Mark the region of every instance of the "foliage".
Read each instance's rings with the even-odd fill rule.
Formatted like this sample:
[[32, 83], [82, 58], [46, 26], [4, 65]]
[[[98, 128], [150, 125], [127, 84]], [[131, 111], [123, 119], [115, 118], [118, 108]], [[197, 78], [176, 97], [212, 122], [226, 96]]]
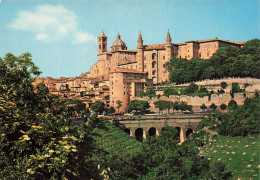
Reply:
[[140, 94], [137, 96], [142, 97], [146, 96], [149, 97], [155, 97], [156, 95], [155, 90], [151, 89], [149, 89], [145, 92], [138, 93]]
[[207, 106], [203, 103], [200, 107], [200, 109], [207, 109]]
[[216, 110], [217, 108], [217, 107], [213, 102], [210, 106], [210, 109]]
[[227, 105], [223, 103], [223, 104], [220, 105], [221, 110], [225, 110], [227, 107]]
[[164, 96], [170, 97], [168, 96], [172, 95], [178, 95], [178, 92], [176, 88], [174, 87], [168, 87], [164, 88], [163, 92], [164, 90]]
[[239, 84], [237, 83], [232, 83], [232, 88], [231, 92], [233, 93], [237, 93], [241, 91], [240, 88]]
[[228, 108], [231, 109], [236, 109], [238, 106], [236, 101], [234, 100], [230, 100], [230, 102], [228, 104]]
[[225, 82], [221, 82], [221, 84], [220, 84], [223, 89], [224, 89], [229, 85]]
[[122, 101], [118, 100], [116, 101], [118, 112], [119, 114], [119, 110], [122, 106]]
[[73, 112], [77, 112], [78, 114], [82, 112], [86, 109], [86, 106], [82, 101], [78, 100], [66, 99], [65, 103], [65, 107], [67, 111], [68, 111], [71, 116]]
[[155, 107], [159, 109], [159, 112], [163, 110], [168, 109], [168, 114], [169, 112], [169, 108], [170, 110], [173, 106], [173, 102], [169, 101], [161, 100], [157, 100], [159, 101], [154, 102]]
[[179, 58], [170, 60], [167, 65], [169, 70], [170, 76], [170, 81], [178, 84], [181, 83], [202, 80], [207, 79], [227, 77], [253, 77], [260, 78], [260, 39], [254, 39], [249, 41], [239, 50], [234, 47], [225, 47], [218, 49], [212, 57], [206, 61], [198, 58], [194, 58], [190, 60], [183, 59]]
[[194, 83], [190, 83], [188, 87], [184, 90], [184, 94], [189, 94], [198, 92], [198, 85], [197, 85]]
[[134, 100], [130, 102], [128, 109], [130, 112], [135, 111], [144, 111], [150, 107], [149, 103], [146, 101], [138, 100]]
[[17, 57], [9, 53], [2, 59], [0, 59], [0, 145], [0, 179], [62, 179], [66, 178], [73, 179], [88, 178], [99, 179], [98, 171], [95, 164], [91, 159], [91, 154], [93, 150], [92, 141], [88, 134], [92, 127], [83, 124], [80, 126], [75, 126], [66, 118], [69, 114], [59, 97], [48, 94], [47, 88], [41, 83], [34, 88], [32, 85], [34, 79], [31, 75], [39, 75], [40, 73], [38, 69], [31, 60], [31, 56], [28, 52]]
[[108, 110], [108, 114], [112, 114], [116, 112], [115, 111], [114, 107], [111, 106]]
[[89, 107], [96, 113], [102, 113], [104, 110], [105, 104], [104, 103], [100, 101], [97, 101]]

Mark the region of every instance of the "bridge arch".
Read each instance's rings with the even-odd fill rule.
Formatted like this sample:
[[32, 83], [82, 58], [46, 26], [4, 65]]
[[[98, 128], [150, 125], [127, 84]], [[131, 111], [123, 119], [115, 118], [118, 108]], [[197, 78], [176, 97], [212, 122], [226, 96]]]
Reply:
[[143, 142], [143, 136], [144, 132], [142, 128], [139, 128], [135, 130], [135, 136], [136, 140], [141, 141], [139, 142]]
[[131, 134], [131, 130], [127, 128], [125, 128], [124, 131], [125, 132], [129, 135]]
[[190, 135], [191, 134], [193, 133], [193, 129], [189, 128], [186, 130], [186, 137], [187, 139]]
[[157, 134], [157, 129], [153, 127], [151, 127], [148, 131], [149, 136], [156, 136]]

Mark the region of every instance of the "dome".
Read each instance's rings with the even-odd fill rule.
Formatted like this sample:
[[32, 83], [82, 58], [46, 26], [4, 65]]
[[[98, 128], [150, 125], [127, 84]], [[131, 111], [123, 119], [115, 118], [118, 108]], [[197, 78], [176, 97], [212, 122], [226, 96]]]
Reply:
[[111, 47], [121, 47], [122, 49], [126, 49], [126, 44], [124, 43], [125, 42], [120, 39], [120, 35], [118, 33], [117, 38], [113, 43]]

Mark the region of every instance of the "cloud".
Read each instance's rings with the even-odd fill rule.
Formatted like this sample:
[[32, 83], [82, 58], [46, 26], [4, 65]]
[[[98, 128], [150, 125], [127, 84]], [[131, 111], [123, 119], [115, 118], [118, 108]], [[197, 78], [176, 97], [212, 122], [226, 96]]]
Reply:
[[44, 42], [51, 42], [60, 41], [66, 39], [70, 40], [73, 43], [84, 43], [93, 41], [97, 38], [87, 32], [83, 32], [82, 30], [78, 28], [77, 17], [74, 12], [67, 9], [61, 5], [56, 6], [52, 5], [39, 5], [32, 11], [23, 11], [19, 12], [18, 17], [8, 25], [12, 29], [20, 31], [27, 31], [32, 33], [35, 37], [35, 39]]

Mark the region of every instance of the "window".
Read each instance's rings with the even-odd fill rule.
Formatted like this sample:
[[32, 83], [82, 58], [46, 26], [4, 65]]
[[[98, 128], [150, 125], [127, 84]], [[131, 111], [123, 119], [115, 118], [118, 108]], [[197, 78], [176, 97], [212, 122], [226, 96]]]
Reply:
[[201, 57], [201, 54], [199, 54], [199, 57]]
[[155, 59], [156, 55], [156, 53], [153, 53], [152, 55], [152, 59]]
[[209, 58], [210, 53], [208, 51], [207, 55]]
[[165, 56], [163, 56], [163, 59], [165, 59]]
[[152, 73], [152, 75], [155, 75], [156, 73], [155, 69]]
[[101, 49], [101, 45], [99, 45], [99, 49]]
[[105, 47], [105, 43], [103, 46], [103, 49], [105, 49], [106, 45]]
[[155, 68], [156, 64], [156, 62], [154, 60], [152, 63], [152, 68]]
[[144, 60], [146, 60], [146, 57], [144, 57]]

